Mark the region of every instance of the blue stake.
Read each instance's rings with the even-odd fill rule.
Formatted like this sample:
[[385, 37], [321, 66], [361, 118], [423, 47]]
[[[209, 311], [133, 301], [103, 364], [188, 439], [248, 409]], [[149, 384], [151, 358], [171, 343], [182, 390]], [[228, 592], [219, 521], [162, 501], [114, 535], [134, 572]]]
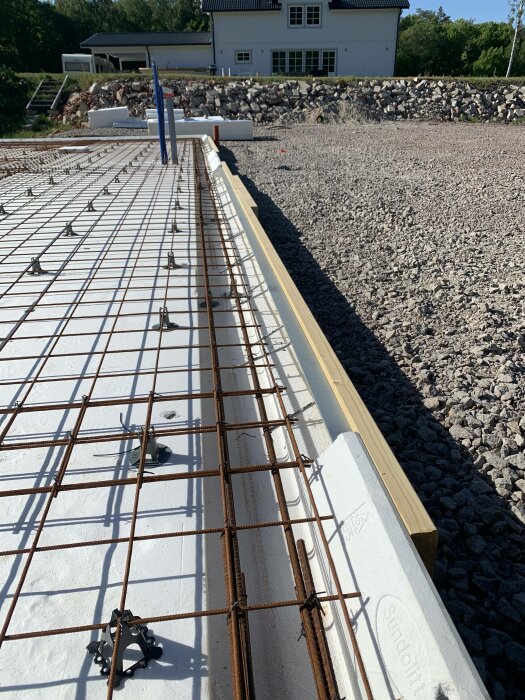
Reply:
[[162, 164], [168, 164], [168, 156], [166, 144], [165, 134], [164, 105], [163, 92], [159, 85], [157, 67], [155, 63], [152, 64], [155, 97], [158, 119], [158, 126], [160, 150]]

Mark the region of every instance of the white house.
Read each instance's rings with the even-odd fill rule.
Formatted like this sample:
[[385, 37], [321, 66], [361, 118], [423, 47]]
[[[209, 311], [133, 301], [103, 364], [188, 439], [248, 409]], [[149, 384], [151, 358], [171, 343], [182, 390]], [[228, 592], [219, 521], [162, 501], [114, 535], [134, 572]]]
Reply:
[[211, 15], [213, 58], [219, 72], [230, 70], [232, 74], [288, 74], [390, 76], [394, 74], [399, 18], [402, 10], [409, 7], [409, 0], [281, 0], [202, 0], [202, 10]]
[[390, 76], [394, 75], [400, 12], [410, 6], [408, 0], [201, 0], [202, 10], [210, 15], [211, 32], [168, 32], [98, 33], [83, 41], [80, 47], [90, 49], [91, 53], [117, 62], [121, 70], [149, 66], [154, 62], [162, 69], [203, 70], [215, 65], [218, 73], [237, 75], [297, 75]]

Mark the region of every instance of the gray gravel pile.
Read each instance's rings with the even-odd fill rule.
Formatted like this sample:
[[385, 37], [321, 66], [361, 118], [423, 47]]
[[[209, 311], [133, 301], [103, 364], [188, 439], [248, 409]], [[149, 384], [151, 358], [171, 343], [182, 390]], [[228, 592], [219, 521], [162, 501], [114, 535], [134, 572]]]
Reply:
[[525, 696], [525, 230], [525, 131], [519, 127], [491, 125], [382, 124], [324, 125], [258, 130], [258, 142], [229, 144], [222, 150], [232, 166], [237, 168], [259, 205], [261, 220], [299, 288], [436, 523], [441, 540], [434, 580], [494, 700], [523, 700]]

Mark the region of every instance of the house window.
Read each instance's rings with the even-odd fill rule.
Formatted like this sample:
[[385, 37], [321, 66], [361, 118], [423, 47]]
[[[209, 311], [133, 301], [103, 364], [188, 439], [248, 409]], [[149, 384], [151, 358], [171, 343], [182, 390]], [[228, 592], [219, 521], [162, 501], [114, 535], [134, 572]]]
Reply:
[[324, 71], [326, 71], [328, 74], [335, 73], [335, 60], [336, 52], [333, 50], [329, 50], [327, 51], [323, 51], [323, 59], [322, 57], [323, 62], [322, 66]]
[[303, 51], [288, 51], [288, 59], [289, 67], [288, 72], [291, 74], [303, 73]]
[[320, 52], [318, 51], [310, 50], [306, 52], [305, 69], [306, 74], [311, 74], [316, 73], [319, 69], [319, 60]]
[[306, 22], [307, 26], [320, 26], [321, 9], [320, 5], [308, 5], [306, 8]]
[[286, 73], [286, 51], [272, 51], [272, 74], [282, 75]]
[[289, 8], [289, 26], [303, 26], [303, 6], [299, 5], [290, 5]]
[[329, 75], [334, 75], [336, 68], [336, 50], [280, 50], [271, 52], [272, 64], [272, 74], [307, 74], [318, 75], [322, 73]]
[[251, 51], [236, 51], [235, 56], [236, 63], [251, 63]]

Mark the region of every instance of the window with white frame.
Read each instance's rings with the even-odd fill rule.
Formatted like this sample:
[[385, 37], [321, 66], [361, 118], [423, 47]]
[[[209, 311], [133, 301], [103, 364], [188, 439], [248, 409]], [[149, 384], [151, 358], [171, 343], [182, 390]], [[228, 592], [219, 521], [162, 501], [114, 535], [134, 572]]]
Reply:
[[251, 63], [251, 51], [236, 51], [235, 53], [235, 57], [236, 63]]
[[304, 51], [288, 51], [288, 73], [293, 74], [298, 74], [303, 73], [303, 57]]
[[303, 26], [303, 5], [289, 5], [289, 26]]
[[272, 51], [272, 74], [277, 75], [284, 75], [286, 72], [286, 51]]
[[310, 74], [316, 73], [319, 69], [319, 51], [315, 50], [307, 50], [305, 58], [305, 73]]
[[328, 50], [323, 52], [323, 57], [322, 66], [323, 70], [330, 74], [335, 73], [335, 64], [336, 54], [335, 50]]
[[320, 5], [307, 5], [306, 8], [306, 26], [320, 26], [321, 22], [321, 9]]
[[313, 27], [321, 25], [321, 5], [290, 5], [288, 11], [288, 24], [292, 27]]

